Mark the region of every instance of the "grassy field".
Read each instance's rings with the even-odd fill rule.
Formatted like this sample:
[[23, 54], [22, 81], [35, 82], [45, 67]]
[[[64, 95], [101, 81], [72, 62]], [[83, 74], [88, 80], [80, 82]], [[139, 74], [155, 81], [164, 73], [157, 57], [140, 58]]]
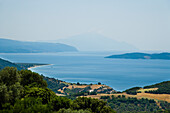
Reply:
[[[144, 89], [142, 88], [136, 91], [140, 92], [142, 93], [137, 93], [137, 95], [135, 95], [127, 94], [126, 92], [122, 93], [115, 94], [99, 93], [96, 95], [88, 95], [84, 97], [89, 97], [93, 98], [100, 99], [101, 96], [110, 96], [114, 95], [115, 96], [124, 95], [128, 98], [129, 97], [136, 97], [138, 99], [144, 98], [153, 99], [158, 102], [159, 101], [166, 101], [170, 103], [170, 94], [157, 94], [145, 93], [145, 91], [151, 91], [159, 89], [157, 88], [152, 88]], [[91, 85], [82, 85], [72, 84], [68, 84], [68, 87], [63, 87], [62, 91], [61, 89], [57, 90], [60, 91], [62, 93], [64, 93], [64, 90], [65, 88], [70, 89], [80, 88], [84, 89], [84, 88], [88, 87], [92, 88], [90, 89], [93, 90], [101, 88], [105, 88], [109, 89], [111, 87], [104, 85], [99, 85], [95, 84]]]
[[146, 91], [153, 91], [159, 89], [157, 88], [150, 88], [146, 89], [140, 88], [142, 89], [136, 90], [141, 92], [144, 93]]
[[67, 83], [68, 86], [63, 87], [63, 88], [58, 90], [59, 91], [62, 93], [64, 93], [64, 90], [65, 88], [68, 89], [72, 90], [77, 88], [82, 89], [84, 89], [90, 87], [90, 90], [87, 91], [91, 92], [95, 90], [97, 90], [97, 92], [100, 92], [101, 91], [110, 89], [112, 91], [113, 90], [114, 91], [111, 87], [104, 85], [92, 84], [94, 85], [84, 85], [82, 84], [80, 85]]
[[137, 95], [130, 95], [125, 93], [122, 93], [118, 94], [104, 94], [90, 95], [89, 95], [85, 97], [97, 98], [95, 99], [100, 99], [101, 96], [110, 96], [114, 95], [115, 96], [124, 95], [128, 98], [129, 97], [135, 97], [139, 99], [143, 98], [154, 99], [156, 101], [166, 101], [170, 103], [170, 95], [168, 94], [157, 94], [143, 93], [137, 93]]

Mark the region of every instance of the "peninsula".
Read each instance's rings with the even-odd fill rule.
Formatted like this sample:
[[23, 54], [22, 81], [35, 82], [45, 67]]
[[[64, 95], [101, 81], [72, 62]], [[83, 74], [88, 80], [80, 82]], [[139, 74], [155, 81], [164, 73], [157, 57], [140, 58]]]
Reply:
[[167, 52], [163, 53], [156, 53], [152, 54], [144, 53], [134, 52], [136, 53], [129, 53], [117, 55], [113, 55], [105, 57], [106, 58], [112, 58], [127, 59], [159, 59], [166, 60], [170, 60], [170, 53], [165, 53]]

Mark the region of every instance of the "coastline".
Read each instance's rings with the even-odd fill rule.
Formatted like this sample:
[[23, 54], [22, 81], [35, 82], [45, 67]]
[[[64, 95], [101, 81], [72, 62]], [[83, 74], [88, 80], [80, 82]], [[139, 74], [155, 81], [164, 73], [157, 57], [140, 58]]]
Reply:
[[[66, 84], [69, 86], [65, 86], [56, 90], [59, 92], [61, 92], [61, 95], [60, 93], [56, 93], [56, 92], [54, 93], [58, 96], [66, 96], [65, 93], [66, 92], [62, 89], [68, 89], [69, 92], [66, 93], [69, 95], [72, 93], [76, 93], [74, 91], [74, 89], [79, 89], [80, 93], [83, 89], [84, 90], [88, 91], [93, 94], [88, 94], [84, 93], [83, 95], [85, 95], [82, 97], [87, 97], [100, 99], [103, 96], [113, 96], [111, 95], [118, 97], [116, 96], [125, 95], [127, 97], [135, 98], [140, 99], [144, 98], [151, 99], [155, 100], [158, 104], [160, 102], [158, 101], [163, 101], [170, 102], [170, 95], [168, 94], [166, 94], [162, 93], [164, 94], [145, 93], [145, 89], [146, 91], [153, 90], [153, 88], [140, 89], [141, 93], [139, 93], [137, 92], [138, 90], [135, 91], [138, 93], [134, 95], [133, 94], [129, 94], [126, 92], [120, 92], [115, 90], [111, 87], [106, 85], [92, 84], [93, 85], [87, 84], [80, 84], [65, 82], [66, 81], [62, 82], [60, 82]], [[28, 68], [26, 69], [31, 70], [32, 68], [41, 67], [39, 66], [54, 65], [52, 64], [35, 64], [35, 65]], [[52, 78], [47, 78], [51, 80], [47, 80], [53, 83], [53, 84], [57, 81], [58, 84], [58, 78], [57, 80]], [[101, 93], [103, 92], [101, 91], [107, 91], [105, 92]], [[94, 90], [95, 92], [93, 95]], [[57, 85], [60, 86], [60, 84]], [[90, 87], [90, 89], [87, 88]], [[80, 97], [82, 96], [80, 95], [79, 95]], [[158, 89], [157, 87], [156, 90]]]
[[41, 64], [43, 65], [39, 64], [35, 64], [37, 65], [32, 66], [26, 69], [31, 70], [33, 68], [41, 67], [42, 66], [52, 65], [54, 64]]

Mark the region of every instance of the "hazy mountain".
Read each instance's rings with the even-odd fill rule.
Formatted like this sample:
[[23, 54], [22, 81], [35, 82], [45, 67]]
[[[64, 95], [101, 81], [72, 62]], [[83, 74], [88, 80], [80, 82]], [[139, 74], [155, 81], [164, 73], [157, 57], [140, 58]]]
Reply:
[[124, 42], [119, 42], [115, 40], [105, 37], [101, 35], [92, 33], [87, 33], [89, 34], [83, 34], [70, 37], [64, 39], [60, 39], [56, 41], [58, 42], [71, 45], [74, 46], [81, 51], [131, 51], [138, 50], [133, 46]]
[[7, 39], [2, 39], [1, 37], [0, 42], [0, 53], [35, 53], [50, 52], [63, 52], [72, 51], [76, 51], [78, 50], [74, 47], [67, 45], [59, 43], [54, 43], [38, 42], [25, 42], [13, 40]]

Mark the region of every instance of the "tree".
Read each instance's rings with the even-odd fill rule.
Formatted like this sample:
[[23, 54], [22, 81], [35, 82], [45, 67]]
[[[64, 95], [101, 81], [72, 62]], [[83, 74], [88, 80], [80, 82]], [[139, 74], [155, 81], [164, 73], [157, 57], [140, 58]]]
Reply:
[[29, 70], [22, 70], [20, 71], [21, 77], [21, 85], [25, 86], [28, 85], [35, 84], [32, 86], [41, 87], [45, 87], [43, 88], [47, 87], [47, 85], [46, 81], [43, 80], [43, 76], [41, 76], [37, 73], [33, 72]]
[[58, 110], [63, 108], [66, 109], [70, 108], [71, 106], [71, 100], [67, 98], [63, 97], [59, 97], [57, 96], [53, 98], [52, 103], [53, 110], [58, 111]]
[[20, 75], [17, 70], [16, 68], [12, 67], [8, 67], [4, 68], [4, 69], [0, 71], [0, 109], [2, 109], [2, 105], [9, 102], [12, 104], [14, 104], [17, 99], [21, 98], [21, 97], [23, 93], [23, 86], [20, 85]]
[[52, 112], [51, 109], [52, 109], [51, 106], [50, 106], [47, 104], [43, 105], [45, 104], [42, 104], [42, 99], [40, 98], [28, 97], [21, 100], [18, 100], [15, 104], [13, 110], [14, 113], [48, 113]]
[[54, 99], [52, 98], [56, 97], [56, 94], [54, 92], [47, 88], [42, 88], [34, 87], [30, 88], [26, 87], [26, 89], [24, 93], [24, 97], [28, 97], [41, 98], [42, 99], [42, 103], [45, 104], [51, 103], [50, 102]]
[[79, 81], [78, 83], [77, 81], [77, 85], [80, 85]]
[[16, 83], [16, 82], [20, 82], [20, 76], [17, 70], [17, 68], [11, 67], [5, 67], [4, 69], [0, 71], [0, 82], [1, 84], [5, 84], [6, 86], [10, 86]]

